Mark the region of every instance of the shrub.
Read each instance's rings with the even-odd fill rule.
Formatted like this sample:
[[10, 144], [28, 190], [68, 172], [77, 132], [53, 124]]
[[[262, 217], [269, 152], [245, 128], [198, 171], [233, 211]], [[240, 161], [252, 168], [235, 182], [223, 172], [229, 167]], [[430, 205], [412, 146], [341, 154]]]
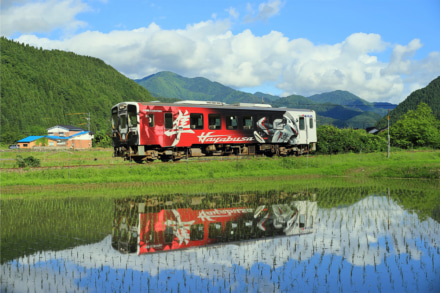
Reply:
[[17, 155], [16, 158], [17, 163], [20, 168], [29, 167], [39, 167], [40, 165], [40, 160], [31, 156], [24, 158], [23, 158], [19, 155]]
[[377, 135], [369, 134], [364, 130], [355, 130], [350, 128], [344, 129], [339, 129], [330, 125], [319, 126], [317, 130], [318, 139], [317, 148], [317, 152], [325, 154], [351, 152], [369, 152], [382, 151], [386, 150], [387, 146], [386, 138]]

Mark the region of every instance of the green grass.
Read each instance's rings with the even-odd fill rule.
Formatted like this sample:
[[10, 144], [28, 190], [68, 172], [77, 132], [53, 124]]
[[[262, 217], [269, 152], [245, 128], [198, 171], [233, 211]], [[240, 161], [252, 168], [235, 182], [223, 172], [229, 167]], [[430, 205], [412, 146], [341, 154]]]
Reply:
[[[217, 161], [193, 161], [176, 163], [138, 164], [111, 157], [111, 150], [92, 150], [91, 151], [43, 153], [35, 152], [29, 154], [41, 160], [43, 168], [29, 168], [9, 170], [2, 170], [1, 177], [2, 198], [32, 197], [101, 196], [118, 196], [122, 194], [173, 193], [177, 192], [190, 193], [213, 190], [221, 192], [225, 189], [238, 190], [249, 190], [261, 188], [268, 185], [282, 186], [287, 183], [302, 185], [298, 181], [303, 180], [320, 182], [325, 178], [338, 177], [352, 178], [353, 181], [360, 180], [386, 178], [397, 178], [440, 179], [440, 151], [426, 151], [392, 152], [389, 159], [385, 153], [325, 155], [279, 158], [255, 158], [247, 159], [239, 158]], [[92, 166], [91, 162], [100, 162], [100, 166]], [[13, 157], [12, 152], [7, 152], [9, 157]], [[23, 157], [28, 154], [19, 152]], [[56, 159], [48, 160], [49, 156]]]
[[16, 160], [17, 155], [23, 156], [23, 158], [31, 156], [37, 159], [39, 159], [42, 167], [64, 167], [80, 165], [100, 165], [104, 164], [113, 165], [124, 164], [124, 161], [119, 158], [112, 157], [113, 151], [112, 149], [100, 149], [96, 148], [89, 150], [65, 150], [55, 151], [51, 150], [43, 151], [19, 150], [5, 150], [0, 153], [0, 168], [14, 168], [18, 167]]

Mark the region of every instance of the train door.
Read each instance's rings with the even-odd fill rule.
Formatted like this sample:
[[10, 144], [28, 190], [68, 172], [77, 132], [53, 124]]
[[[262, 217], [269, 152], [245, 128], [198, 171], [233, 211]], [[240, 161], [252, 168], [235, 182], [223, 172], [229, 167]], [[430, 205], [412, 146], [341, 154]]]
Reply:
[[301, 140], [302, 145], [303, 144], [306, 144], [308, 141], [307, 121], [304, 116], [300, 116], [302, 117], [299, 117], [298, 128], [298, 132], [299, 130], [298, 136]]
[[308, 117], [306, 118], [308, 122], [308, 137], [307, 137], [309, 145], [311, 143], [316, 143], [317, 141], [316, 122], [316, 116], [314, 112], [313, 113], [312, 115], [308, 115]]
[[165, 135], [159, 135], [164, 139], [160, 142], [162, 147], [168, 146], [172, 145], [175, 139], [177, 134], [175, 129], [173, 129], [173, 113], [171, 112], [163, 112], [163, 134]]

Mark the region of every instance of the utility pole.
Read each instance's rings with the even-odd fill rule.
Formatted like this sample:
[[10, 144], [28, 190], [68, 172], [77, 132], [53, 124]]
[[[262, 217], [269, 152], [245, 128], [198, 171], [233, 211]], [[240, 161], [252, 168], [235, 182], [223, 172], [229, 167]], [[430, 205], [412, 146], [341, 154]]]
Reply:
[[88, 114], [88, 118], [86, 118], [88, 121], [88, 132], [90, 132], [90, 122], [91, 124], [90, 112], [85, 114]]
[[88, 113], [69, 113], [65, 115], [79, 115], [86, 114], [89, 116], [87, 117], [81, 117], [84, 118], [89, 122], [87, 122], [88, 128], [88, 132], [90, 132], [90, 125], [91, 121], [90, 112]]

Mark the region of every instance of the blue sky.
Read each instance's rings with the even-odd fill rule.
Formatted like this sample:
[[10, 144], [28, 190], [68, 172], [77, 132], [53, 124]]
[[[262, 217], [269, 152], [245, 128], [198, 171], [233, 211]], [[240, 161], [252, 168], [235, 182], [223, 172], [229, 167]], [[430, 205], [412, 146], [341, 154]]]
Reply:
[[167, 70], [186, 77], [204, 77], [237, 89], [252, 92], [259, 91], [283, 96], [297, 94], [306, 96], [336, 90], [347, 90], [368, 101], [386, 101], [397, 103], [402, 101], [413, 91], [423, 87], [440, 75], [440, 0], [434, 0], [265, 0], [261, 1], [197, 0], [124, 0], [1, 0], [1, 35], [20, 42], [47, 49], [59, 49], [102, 59], [127, 77], [136, 79]]

